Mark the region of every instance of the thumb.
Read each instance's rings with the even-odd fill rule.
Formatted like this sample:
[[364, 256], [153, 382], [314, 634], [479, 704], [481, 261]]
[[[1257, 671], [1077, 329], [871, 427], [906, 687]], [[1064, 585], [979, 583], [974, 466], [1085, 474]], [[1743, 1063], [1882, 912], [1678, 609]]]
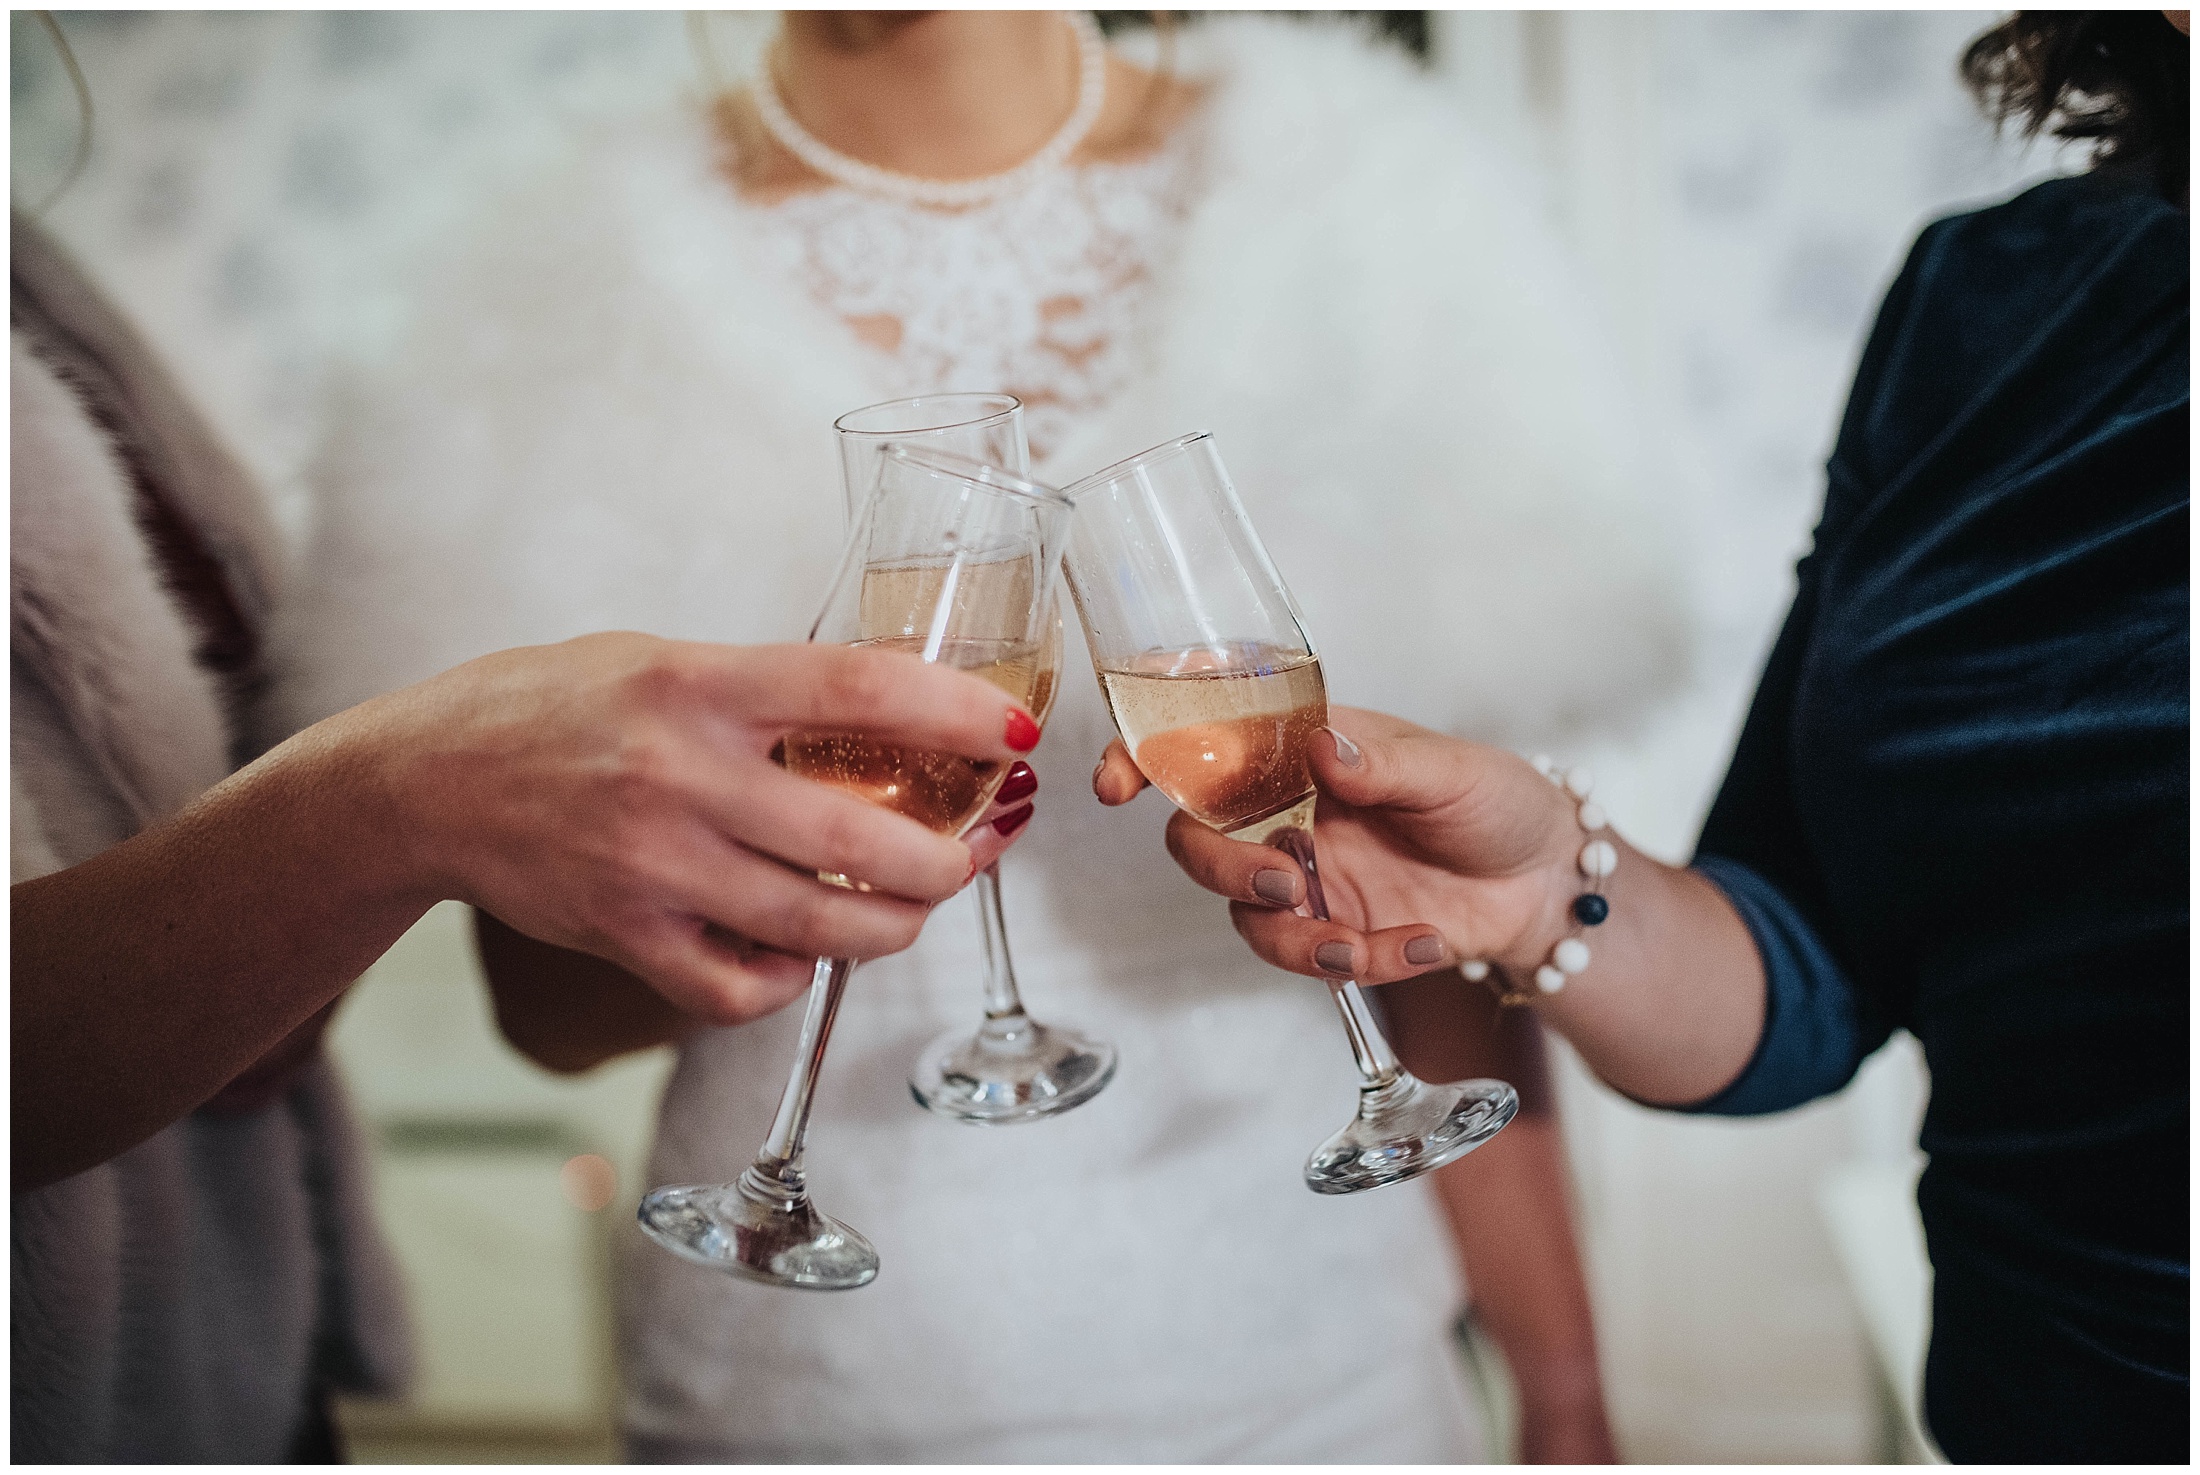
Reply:
[[1540, 861], [1561, 838], [1573, 834], [1569, 800], [1527, 762], [1504, 750], [1465, 741], [1381, 715], [1332, 710], [1332, 725], [1308, 748], [1318, 784], [1336, 799], [1361, 810], [1382, 810], [1448, 865], [1465, 866], [1477, 874], [1507, 873]]
[[1421, 812], [1449, 805], [1471, 793], [1481, 775], [1477, 756], [1482, 750], [1392, 717], [1334, 707], [1321, 734], [1308, 747], [1317, 783], [1334, 797], [1356, 807]]

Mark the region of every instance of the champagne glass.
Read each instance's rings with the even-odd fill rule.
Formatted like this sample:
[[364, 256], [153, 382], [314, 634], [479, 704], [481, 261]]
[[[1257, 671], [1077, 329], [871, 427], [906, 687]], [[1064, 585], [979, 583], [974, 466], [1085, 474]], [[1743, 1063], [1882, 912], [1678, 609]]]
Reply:
[[[1041, 1024], [1026, 1013], [1012, 965], [997, 863], [979, 874], [975, 887], [985, 962], [983, 1019], [976, 1030], [952, 1029], [926, 1044], [912, 1068], [909, 1086], [918, 1103], [943, 1116], [980, 1125], [1010, 1125], [1055, 1115], [1088, 1101], [1111, 1081], [1118, 1061], [1114, 1047], [1068, 1028]], [[874, 486], [885, 452], [894, 445], [929, 447], [1026, 476], [1029, 461], [1020, 402], [1008, 394], [951, 393], [902, 399], [855, 410], [835, 421], [850, 515]], [[1062, 625], [1050, 592], [1045, 625], [1058, 650], [1047, 668], [1058, 670]], [[1044, 725], [1058, 687], [1052, 684], [1031, 705], [1032, 716]]]
[[[1057, 678], [1058, 644], [1048, 640], [1049, 590], [1060, 561], [1069, 505], [1058, 493], [995, 468], [934, 452], [895, 447], [882, 457], [876, 487], [857, 521], [811, 640], [902, 651], [971, 671], [997, 684], [1028, 709]], [[852, 1289], [873, 1280], [879, 1256], [861, 1234], [813, 1206], [803, 1172], [803, 1145], [819, 1069], [854, 959], [818, 959], [791, 1075], [764, 1146], [733, 1184], [662, 1187], [645, 1196], [637, 1216], [650, 1237], [685, 1258], [774, 1284], [810, 1289]], [[947, 834], [959, 835], [985, 811], [1007, 772], [1007, 764], [900, 746], [860, 733], [796, 732], [784, 739], [784, 764], [793, 773], [839, 786]]]
[[[1322, 669], [1291, 598], [1239, 503], [1210, 434], [1202, 432], [1164, 444], [1088, 477], [1066, 492], [1077, 508], [1065, 568], [1105, 697], [1123, 742], [1146, 779], [1192, 817], [1234, 838], [1271, 844], [1294, 857], [1305, 873], [1310, 914], [1327, 919], [1312, 833], [1317, 796], [1306, 747], [1328, 716]], [[1518, 1110], [1515, 1090], [1500, 1081], [1424, 1084], [1399, 1064], [1355, 980], [1330, 984], [1362, 1081], [1354, 1120], [1313, 1152], [1304, 1172], [1315, 1192], [1342, 1195], [1403, 1181], [1454, 1160], [1493, 1136]]]

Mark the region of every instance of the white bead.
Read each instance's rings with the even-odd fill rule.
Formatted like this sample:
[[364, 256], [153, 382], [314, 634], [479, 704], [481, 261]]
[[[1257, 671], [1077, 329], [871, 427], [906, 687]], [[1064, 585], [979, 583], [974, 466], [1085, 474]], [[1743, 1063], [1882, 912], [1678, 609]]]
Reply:
[[1616, 870], [1617, 858], [1616, 848], [1609, 841], [1595, 840], [1585, 845], [1580, 853], [1579, 866], [1584, 875], [1594, 879], [1599, 879], [1610, 876]]
[[1608, 817], [1602, 807], [1592, 801], [1585, 801], [1579, 806], [1578, 815], [1580, 823], [1585, 830], [1593, 832], [1604, 828], [1608, 822]]
[[1553, 776], [1555, 761], [1549, 754], [1537, 754], [1530, 761], [1537, 772], [1548, 778]]
[[1564, 988], [1567, 978], [1566, 974], [1556, 967], [1547, 964], [1538, 968], [1534, 978], [1540, 991], [1546, 994], [1554, 994]]
[[1561, 940], [1554, 949], [1551, 962], [1566, 975], [1577, 975], [1584, 971], [1590, 962], [1590, 951], [1581, 939], [1569, 937]]
[[1594, 788], [1594, 777], [1586, 768], [1576, 767], [1568, 770], [1564, 776], [1565, 787], [1578, 799], [1588, 799]]
[[1483, 982], [1489, 976], [1490, 966], [1487, 961], [1476, 959], [1463, 960], [1458, 966], [1460, 973], [1470, 982]]

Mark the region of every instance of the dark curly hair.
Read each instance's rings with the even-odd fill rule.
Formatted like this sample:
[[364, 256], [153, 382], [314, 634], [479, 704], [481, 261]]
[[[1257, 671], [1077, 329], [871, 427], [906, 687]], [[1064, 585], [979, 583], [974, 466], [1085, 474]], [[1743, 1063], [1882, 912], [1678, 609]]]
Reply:
[[2181, 203], [2186, 199], [2189, 161], [2188, 40], [2157, 10], [2136, 11], [2017, 12], [1973, 41], [1960, 61], [1959, 74], [1998, 124], [2018, 120], [2027, 136], [2045, 131], [2065, 139], [2094, 141], [2093, 164], [2145, 171], [2165, 194]]

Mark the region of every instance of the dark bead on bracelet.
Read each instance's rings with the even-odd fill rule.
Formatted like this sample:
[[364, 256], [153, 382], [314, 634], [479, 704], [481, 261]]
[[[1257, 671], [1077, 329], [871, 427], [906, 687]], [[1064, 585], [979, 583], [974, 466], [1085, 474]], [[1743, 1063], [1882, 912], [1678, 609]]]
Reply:
[[1583, 893], [1575, 899], [1572, 910], [1577, 920], [1586, 926], [1596, 926], [1605, 921], [1609, 914], [1609, 904], [1604, 896], [1594, 893]]

